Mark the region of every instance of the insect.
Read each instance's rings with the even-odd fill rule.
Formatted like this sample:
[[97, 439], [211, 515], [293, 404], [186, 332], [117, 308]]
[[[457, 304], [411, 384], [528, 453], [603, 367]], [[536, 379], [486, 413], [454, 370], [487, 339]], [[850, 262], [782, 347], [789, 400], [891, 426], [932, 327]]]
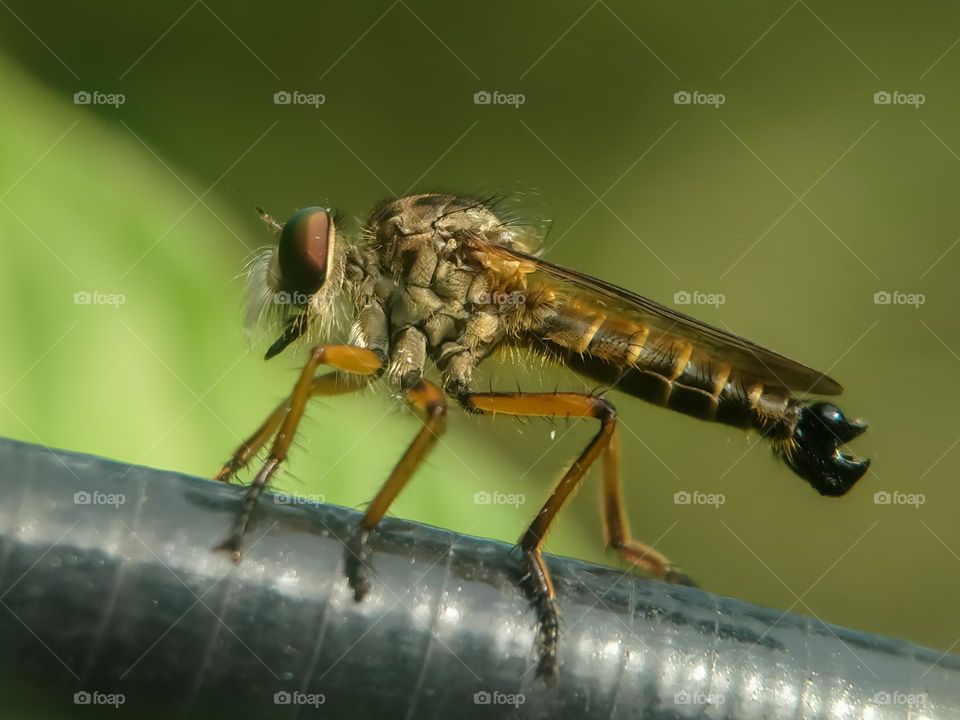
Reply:
[[[472, 382], [475, 368], [500, 348], [532, 350], [612, 388], [695, 417], [756, 430], [771, 441], [774, 454], [823, 495], [843, 496], [870, 466], [840, 449], [868, 427], [828, 402], [810, 402], [793, 393], [839, 395], [842, 386], [827, 376], [758, 345], [618, 287], [534, 256], [541, 233], [498, 216], [498, 204], [490, 200], [436, 193], [390, 199], [374, 209], [356, 239], [345, 235], [335, 214], [322, 207], [303, 208], [282, 225], [260, 209], [261, 218], [280, 234], [279, 245], [260, 252], [247, 269], [247, 322], [275, 322], [281, 334], [265, 354], [270, 359], [301, 338], [314, 345], [292, 391], [223, 466], [215, 479], [229, 481], [273, 438], [271, 450], [248, 488], [228, 539], [219, 547], [240, 561], [242, 541], [257, 499], [284, 461], [310, 398], [356, 392], [378, 376], [403, 393], [424, 424], [366, 511], [345, 552], [347, 580], [357, 602], [369, 591], [370, 535], [446, 426], [448, 397], [470, 413], [596, 419], [598, 431], [568, 469], [520, 539], [523, 586], [536, 612], [537, 673], [551, 685], [558, 676], [559, 613], [552, 582], [542, 554], [543, 540], [555, 517], [594, 463], [601, 460], [605, 541], [630, 563], [662, 580], [691, 585], [689, 578], [658, 551], [632, 537], [621, 497], [616, 409], [603, 396], [580, 392], [476, 392]], [[331, 344], [340, 304], [353, 309], [346, 343]], [[440, 385], [425, 376], [428, 360], [439, 369]], [[334, 370], [318, 375], [321, 365]]]

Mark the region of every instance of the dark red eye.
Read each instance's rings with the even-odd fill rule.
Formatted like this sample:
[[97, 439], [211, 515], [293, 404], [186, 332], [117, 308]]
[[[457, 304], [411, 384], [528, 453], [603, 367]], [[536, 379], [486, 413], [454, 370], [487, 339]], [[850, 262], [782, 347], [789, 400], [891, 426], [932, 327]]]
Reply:
[[[289, 292], [305, 296], [312, 295], [322, 286], [326, 278], [330, 234], [333, 223], [327, 210], [319, 207], [309, 207], [300, 210], [291, 217], [283, 227], [279, 248], [279, 265], [284, 289]], [[305, 298], [297, 302], [305, 302]]]

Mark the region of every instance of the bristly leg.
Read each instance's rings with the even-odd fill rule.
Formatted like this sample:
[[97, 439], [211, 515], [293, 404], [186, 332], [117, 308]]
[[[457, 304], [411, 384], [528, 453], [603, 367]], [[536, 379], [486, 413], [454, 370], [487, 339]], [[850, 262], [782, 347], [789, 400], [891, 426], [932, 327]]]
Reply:
[[493, 392], [462, 394], [459, 399], [464, 408], [472, 412], [526, 416], [580, 418], [591, 418], [600, 421], [600, 429], [564, 475], [520, 539], [523, 567], [522, 588], [536, 611], [536, 649], [538, 656], [537, 675], [549, 685], [555, 684], [559, 673], [558, 651], [559, 647], [559, 613], [553, 584], [542, 554], [543, 540], [553, 520], [581, 482], [587, 470], [598, 457], [610, 455], [611, 442], [616, 430], [616, 414], [612, 405], [603, 399], [584, 393], [562, 392], [547, 393]]
[[213, 479], [228, 483], [233, 480], [237, 472], [244, 468], [275, 433], [280, 426], [284, 416], [289, 408], [289, 400], [285, 399], [274, 410], [255, 432], [243, 442]]
[[653, 548], [631, 538], [620, 497], [619, 458], [619, 438], [616, 428], [616, 411], [608, 401], [596, 395], [570, 392], [538, 393], [491, 393], [463, 393], [458, 399], [467, 411], [480, 413], [561, 418], [592, 418], [600, 422], [599, 430], [563, 476], [520, 540], [523, 566], [521, 585], [536, 612], [536, 650], [538, 655], [537, 676], [550, 685], [556, 684], [559, 672], [558, 656], [560, 627], [558, 605], [553, 584], [543, 556], [543, 539], [560, 510], [579, 485], [589, 468], [599, 457], [603, 457], [604, 491], [604, 518], [608, 544], [617, 549], [626, 560], [669, 582], [693, 585], [690, 579]]
[[346, 540], [344, 558], [345, 567], [344, 571], [350, 588], [353, 592], [354, 600], [358, 602], [362, 600], [370, 590], [369, 564], [372, 554], [368, 544], [370, 532], [361, 527], [357, 527]]
[[[215, 551], [228, 552], [233, 562], [239, 562], [242, 556], [242, 543], [258, 498], [268, 486], [271, 479], [286, 457], [303, 415], [308, 401], [314, 395], [334, 395], [353, 391], [363, 386], [369, 377], [379, 372], [384, 365], [381, 356], [367, 349], [346, 345], [321, 346], [312, 350], [308, 361], [302, 370], [290, 397], [279, 405], [255, 433], [239, 448], [216, 476], [218, 480], [229, 481], [235, 472], [249, 461], [271, 436], [276, 436], [269, 455], [248, 489], [228, 537], [224, 542], [215, 547]], [[342, 371], [318, 377], [314, 374], [320, 365], [330, 365]]]
[[559, 610], [551, 578], [546, 568], [542, 553], [538, 550], [533, 552], [524, 552], [522, 564], [524, 574], [521, 580], [521, 585], [535, 610], [536, 616], [536, 636], [535, 645], [538, 658], [536, 676], [552, 687], [556, 684], [559, 673], [558, 657], [559, 639]]
[[234, 521], [231, 531], [226, 540], [215, 547], [214, 552], [227, 552], [234, 563], [238, 563], [242, 557], [242, 544], [256, 501], [268, 485], [271, 478], [279, 465], [279, 459], [271, 456], [257, 474], [255, 478], [244, 497], [241, 508]]
[[603, 463], [603, 489], [602, 493], [603, 525], [607, 546], [617, 550], [622, 559], [664, 581], [674, 584], [696, 587], [696, 583], [662, 554], [652, 547], [633, 538], [631, 532], [622, 496], [621, 479], [619, 470], [620, 458], [619, 433], [615, 433], [611, 438]]
[[[282, 401], [258, 429], [240, 445], [214, 478], [216, 481], [231, 482], [238, 472], [246, 466], [275, 434], [279, 428], [290, 406], [289, 398]], [[368, 376], [342, 372], [335, 372], [317, 377], [313, 380], [310, 392], [311, 397], [317, 396], [330, 397], [353, 392], [365, 387], [369, 380]]]
[[426, 378], [411, 378], [406, 393], [408, 402], [423, 417], [423, 426], [369, 506], [358, 527], [346, 541], [344, 552], [344, 572], [349, 586], [358, 602], [370, 591], [369, 562], [372, 554], [368, 542], [377, 525], [445, 429], [447, 407], [445, 398], [440, 388]]

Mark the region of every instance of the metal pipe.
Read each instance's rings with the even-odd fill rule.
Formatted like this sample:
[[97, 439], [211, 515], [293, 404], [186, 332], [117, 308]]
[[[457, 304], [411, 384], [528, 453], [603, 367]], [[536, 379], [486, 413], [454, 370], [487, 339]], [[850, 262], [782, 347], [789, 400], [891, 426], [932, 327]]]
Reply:
[[372, 591], [362, 603], [354, 603], [342, 575], [343, 539], [359, 517], [355, 511], [266, 494], [259, 504], [243, 561], [237, 566], [210, 550], [226, 533], [243, 489], [182, 475], [0, 439], [0, 672], [6, 701], [73, 707], [73, 703], [114, 704], [138, 718], [154, 713], [191, 717], [468, 718], [813, 718], [881, 720], [888, 718], [960, 719], [960, 659], [900, 641], [831, 626], [809, 619], [568, 559], [550, 558], [563, 614], [560, 683], [549, 689], [533, 677], [533, 611], [516, 587], [518, 560], [508, 545], [389, 518], [374, 539]]

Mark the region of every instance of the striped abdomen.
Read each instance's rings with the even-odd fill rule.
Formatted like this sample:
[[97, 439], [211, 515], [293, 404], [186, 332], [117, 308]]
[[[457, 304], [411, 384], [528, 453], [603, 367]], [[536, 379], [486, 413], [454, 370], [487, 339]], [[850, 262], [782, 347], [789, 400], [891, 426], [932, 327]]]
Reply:
[[716, 357], [687, 340], [648, 327], [634, 320], [587, 306], [565, 305], [553, 311], [531, 339], [531, 347], [546, 345], [548, 350], [559, 354], [570, 367], [589, 377], [613, 386], [626, 393], [704, 420], [713, 420], [741, 427], [754, 427], [767, 432], [791, 424], [792, 409], [798, 404], [784, 388], [766, 387], [758, 380], [741, 374], [721, 357]]
[[847, 493], [869, 468], [869, 460], [861, 460], [841, 449], [842, 445], [863, 433], [868, 426], [862, 420], [847, 418], [838, 406], [825, 402], [808, 403], [791, 395], [782, 385], [766, 386], [756, 377], [737, 369], [719, 353], [712, 354], [707, 347], [699, 348], [687, 338], [671, 334], [668, 328], [646, 326], [641, 319], [606, 311], [594, 303], [573, 300], [558, 304], [555, 295], [524, 338], [531, 346], [560, 356], [568, 365], [587, 376], [641, 398], [699, 418], [742, 427], [754, 427], [771, 440], [774, 453], [823, 495], [838, 496]]

